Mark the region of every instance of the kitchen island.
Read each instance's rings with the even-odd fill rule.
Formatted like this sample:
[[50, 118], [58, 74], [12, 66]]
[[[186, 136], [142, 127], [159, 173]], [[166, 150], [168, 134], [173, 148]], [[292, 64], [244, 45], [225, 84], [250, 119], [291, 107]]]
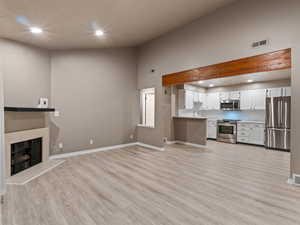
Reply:
[[179, 116], [175, 116], [174, 118], [173, 116], [174, 132], [174, 138], [176, 141], [189, 143], [201, 145], [206, 145], [207, 135], [207, 118], [205, 117], [191, 117]]

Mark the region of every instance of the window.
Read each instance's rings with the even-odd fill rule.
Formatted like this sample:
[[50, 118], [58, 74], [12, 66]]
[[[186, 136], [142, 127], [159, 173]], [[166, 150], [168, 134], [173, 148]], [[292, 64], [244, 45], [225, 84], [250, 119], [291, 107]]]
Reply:
[[140, 99], [141, 113], [140, 124], [141, 126], [150, 127], [154, 127], [155, 121], [155, 89], [153, 88], [150, 88], [146, 89], [142, 89], [140, 92]]

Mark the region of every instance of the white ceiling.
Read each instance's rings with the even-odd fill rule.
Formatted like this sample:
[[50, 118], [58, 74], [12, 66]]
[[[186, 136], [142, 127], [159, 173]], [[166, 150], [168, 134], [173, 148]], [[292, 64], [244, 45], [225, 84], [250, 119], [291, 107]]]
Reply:
[[[12, 39], [50, 49], [85, 48], [136, 46], [159, 36], [185, 24], [189, 23], [198, 18], [230, 3], [236, 0], [0, 0], [0, 37]], [[92, 20], [100, 28], [104, 30], [107, 34], [102, 38], [96, 38], [93, 34], [93, 29]], [[47, 31], [40, 35], [33, 35], [28, 30], [28, 26], [39, 26]], [[20, 16], [26, 17], [29, 22], [18, 23], [16, 18]]]
[[262, 82], [279, 80], [290, 79], [291, 77], [291, 70], [289, 69], [285, 69], [287, 70], [282, 70], [266, 72], [248, 74], [237, 76], [233, 76], [224, 78], [220, 78], [207, 80], [202, 83], [196, 82], [190, 84], [196, 85], [200, 87], [207, 88], [209, 88], [209, 85], [213, 83], [214, 87], [219, 87], [235, 85], [248, 83], [248, 80], [253, 80], [253, 84], [255, 82]]

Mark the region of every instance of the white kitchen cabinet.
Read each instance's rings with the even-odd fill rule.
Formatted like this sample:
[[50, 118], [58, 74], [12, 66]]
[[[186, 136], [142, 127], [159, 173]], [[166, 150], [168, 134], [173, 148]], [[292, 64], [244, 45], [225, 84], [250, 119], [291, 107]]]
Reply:
[[217, 120], [208, 119], [207, 122], [207, 138], [214, 139], [216, 139], [217, 135]]
[[220, 101], [227, 100], [239, 100], [240, 98], [240, 92], [238, 91], [234, 91], [230, 92], [220, 92], [219, 95], [219, 99]]
[[270, 97], [276, 97], [287, 96], [291, 96], [291, 87], [281, 87], [279, 88], [271, 88], [267, 89], [267, 96]]
[[238, 122], [237, 129], [237, 141], [241, 143], [251, 144], [260, 145], [264, 145], [265, 133], [265, 127], [264, 123], [250, 122]]
[[181, 89], [179, 90], [178, 91], [178, 103], [179, 109], [193, 109], [194, 105], [194, 95], [193, 91]]
[[216, 93], [208, 93], [206, 96], [206, 107], [204, 107], [208, 110], [219, 110], [220, 108], [220, 97], [218, 92], [214, 92]]
[[194, 105], [194, 95], [192, 91], [186, 90], [185, 89], [186, 94], [185, 92], [185, 108], [188, 109], [193, 109]]
[[267, 96], [270, 97], [278, 97], [282, 96], [282, 88], [270, 88], [268, 89], [267, 90]]
[[284, 96], [291, 96], [291, 87], [285, 87], [284, 90]]
[[201, 108], [199, 109], [204, 110], [205, 110], [206, 106], [206, 94], [204, 93], [198, 93], [199, 97], [199, 101], [201, 104]]
[[240, 100], [240, 91], [234, 91], [229, 93], [229, 98], [232, 100]]
[[249, 90], [243, 91], [241, 92], [240, 107], [241, 110], [264, 110], [265, 108], [266, 89], [258, 89], [256, 90]]
[[241, 110], [251, 110], [253, 105], [253, 101], [252, 99], [254, 94], [254, 90], [246, 90], [241, 92], [240, 107]]
[[199, 94], [201, 94], [197, 92], [193, 92], [193, 102], [199, 102], [200, 101], [199, 98]]
[[252, 109], [257, 110], [264, 110], [266, 107], [266, 90], [264, 89], [257, 89], [259, 90], [254, 90], [252, 98]]
[[220, 92], [219, 95], [219, 100], [221, 101], [228, 100], [230, 97], [230, 92]]

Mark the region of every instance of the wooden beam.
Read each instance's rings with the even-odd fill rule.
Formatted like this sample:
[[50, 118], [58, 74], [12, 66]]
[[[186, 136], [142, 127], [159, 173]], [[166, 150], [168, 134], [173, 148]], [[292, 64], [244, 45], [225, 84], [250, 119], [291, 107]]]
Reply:
[[237, 75], [253, 73], [270, 71], [286, 69], [291, 68], [291, 48], [264, 54], [240, 59], [222, 63], [212, 65], [189, 70], [166, 75], [162, 76], [162, 82], [163, 86], [168, 86], [172, 85], [181, 84], [203, 80], [226, 77], [231, 76], [237, 76]]

